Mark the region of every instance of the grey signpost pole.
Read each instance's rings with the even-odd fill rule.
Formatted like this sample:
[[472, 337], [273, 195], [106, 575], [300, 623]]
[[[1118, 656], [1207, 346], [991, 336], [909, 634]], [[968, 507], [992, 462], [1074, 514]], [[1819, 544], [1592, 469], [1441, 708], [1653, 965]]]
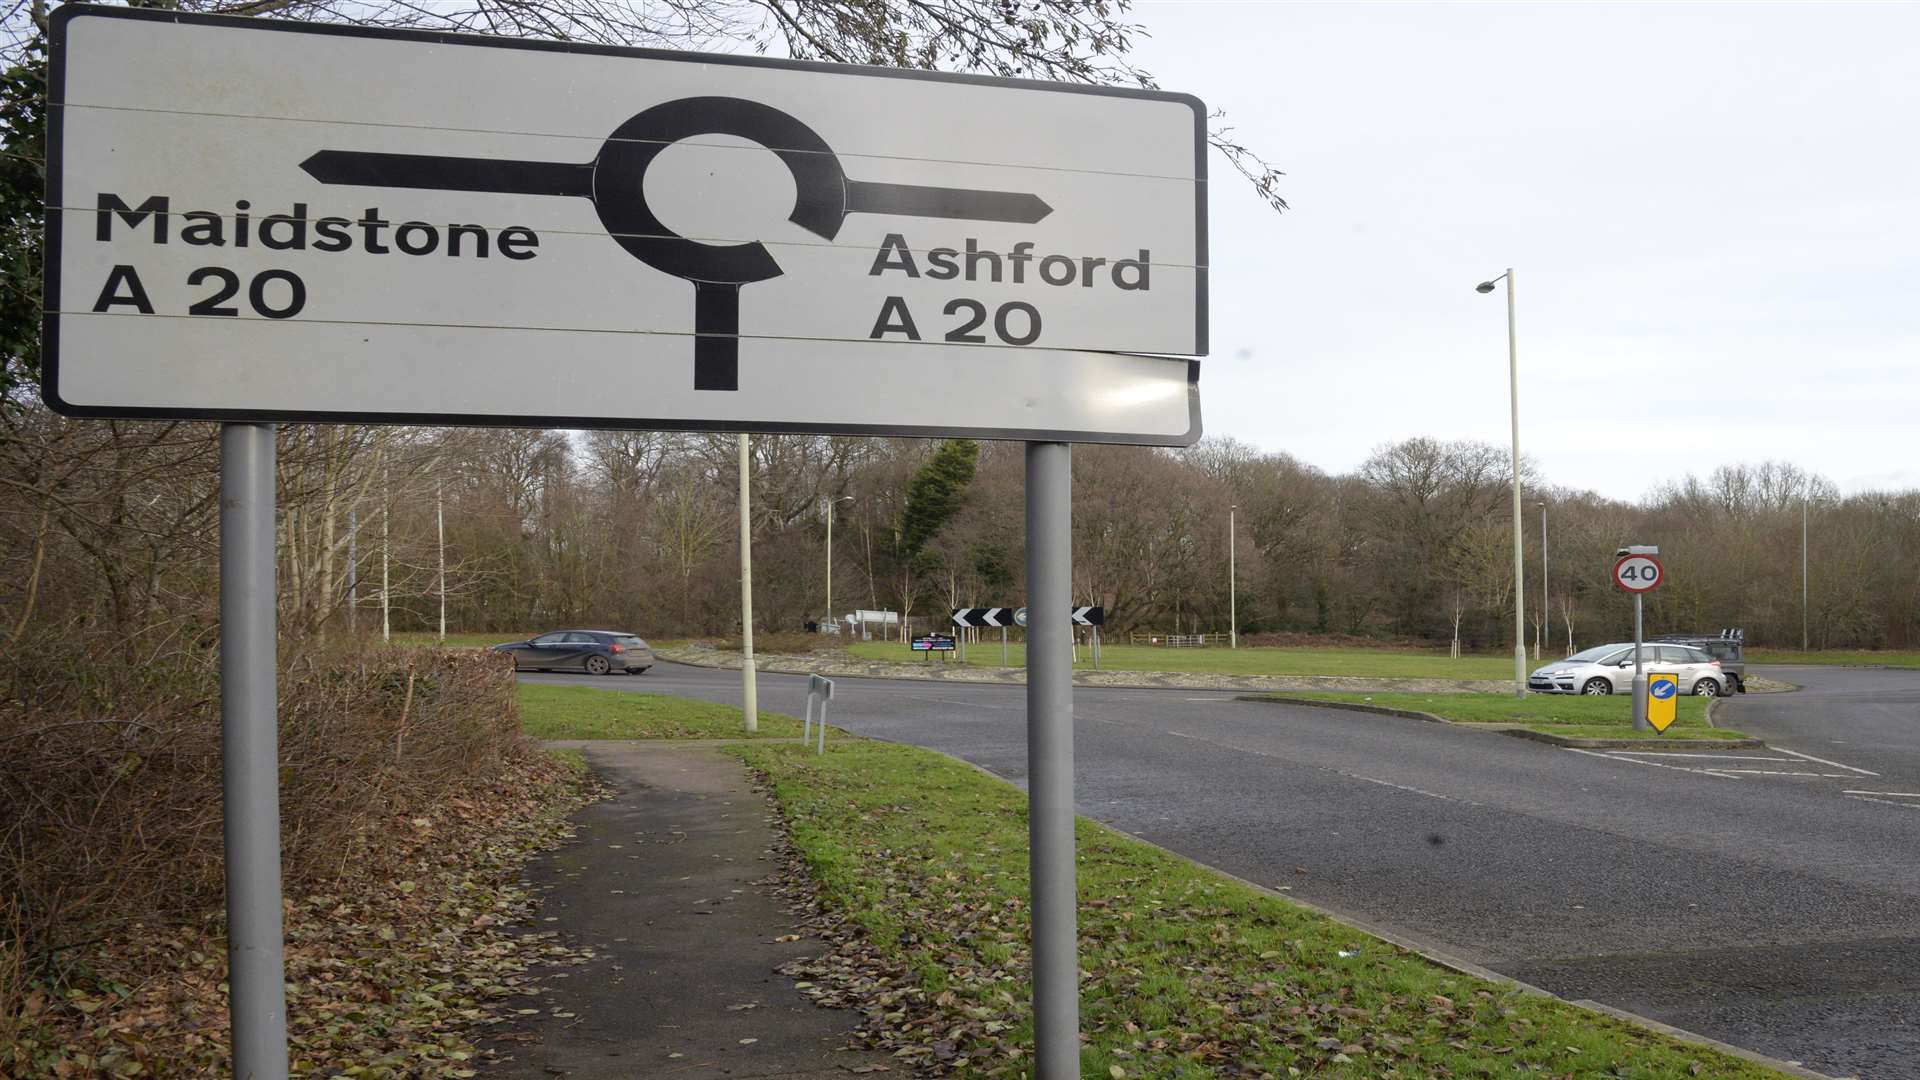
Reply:
[[234, 1076], [243, 1080], [284, 1080], [288, 1073], [278, 794], [275, 548], [275, 432], [274, 425], [227, 423], [221, 432], [220, 567], [222, 733], [230, 1007]]
[[1076, 888], [1073, 783], [1073, 717], [1070, 640], [1071, 592], [1071, 447], [1063, 442], [1026, 444], [1027, 556], [1029, 584], [1026, 656], [1031, 897], [1036, 1080], [1076, 1080], [1080, 1075], [1077, 984]]
[[1642, 660], [1643, 654], [1643, 623], [1642, 619], [1643, 595], [1637, 591], [1634, 595], [1634, 658], [1635, 672], [1632, 684], [1632, 708], [1633, 728], [1637, 731], [1653, 730], [1647, 718], [1647, 705], [1648, 681]]
[[742, 639], [743, 659], [742, 674], [744, 727], [749, 734], [757, 731], [757, 693], [755, 663], [753, 648], [753, 632], [750, 495], [750, 447], [748, 434], [741, 433], [737, 436], [739, 464], [739, 513]]

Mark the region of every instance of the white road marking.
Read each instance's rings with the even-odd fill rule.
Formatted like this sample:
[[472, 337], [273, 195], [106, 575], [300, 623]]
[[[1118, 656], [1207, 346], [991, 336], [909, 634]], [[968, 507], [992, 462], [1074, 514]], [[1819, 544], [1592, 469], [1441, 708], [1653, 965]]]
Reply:
[[1783, 763], [1795, 763], [1784, 758], [1725, 754], [1614, 750], [1612, 754], [1619, 756], [1689, 758], [1733, 760], [1760, 761]]
[[1452, 797], [1427, 791], [1413, 787], [1357, 774], [1347, 774], [1359, 780], [1444, 801], [1456, 801]]
[[1781, 747], [1773, 747], [1781, 752], [1810, 761], [1843, 769], [1856, 774], [1868, 776], [1879, 776], [1880, 774], [1863, 769], [1842, 764], [1838, 762], [1816, 757]]
[[914, 699], [931, 702], [949, 704], [972, 708], [999, 709], [1011, 709], [1017, 706], [1005, 705], [986, 704], [978, 702], [936, 698], [920, 696], [912, 696]]
[[1842, 773], [1822, 773], [1798, 771], [1767, 770], [1753, 769], [1725, 769], [1724, 772], [1745, 774], [1800, 777], [1839, 778], [1848, 778], [1850, 774]]
[[1843, 790], [1843, 794], [1854, 795], [1869, 795], [1920, 798], [1920, 792], [1900, 792], [1878, 791], [1855, 789]]
[[1232, 702], [1238, 699], [1219, 695], [1206, 697], [1187, 697], [1182, 700], [1189, 701], [1213, 702], [1215, 703]]
[[1319, 765], [1293, 758], [1271, 751], [1239, 746], [1229, 743], [1168, 729], [1167, 734], [1202, 742], [1232, 752], [1272, 758], [1290, 765], [1332, 774], [1347, 779], [1355, 779], [1443, 801], [1458, 802], [1468, 806], [1479, 807], [1485, 805], [1466, 797], [1443, 795], [1408, 786], [1364, 776], [1331, 766]]
[[1702, 775], [1707, 775], [1736, 780], [1741, 778], [1722, 771], [1689, 768], [1638, 759], [1573, 747], [1566, 747], [1571, 752], [1592, 756], [1605, 760], [1687, 772]]
[[1895, 802], [1887, 799], [1877, 798], [1854, 794], [1849, 794], [1845, 797], [1856, 800], [1909, 809], [1920, 810], [1920, 804]]

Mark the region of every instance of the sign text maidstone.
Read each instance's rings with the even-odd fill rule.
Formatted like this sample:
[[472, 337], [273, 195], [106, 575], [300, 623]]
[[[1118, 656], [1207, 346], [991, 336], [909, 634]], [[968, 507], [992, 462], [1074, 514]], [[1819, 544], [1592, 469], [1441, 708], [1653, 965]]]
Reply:
[[55, 14], [45, 389], [53, 405], [74, 414], [873, 432], [1181, 444], [1200, 433], [1193, 363], [1207, 348], [1203, 106], [1180, 95], [749, 59], [67, 6]]

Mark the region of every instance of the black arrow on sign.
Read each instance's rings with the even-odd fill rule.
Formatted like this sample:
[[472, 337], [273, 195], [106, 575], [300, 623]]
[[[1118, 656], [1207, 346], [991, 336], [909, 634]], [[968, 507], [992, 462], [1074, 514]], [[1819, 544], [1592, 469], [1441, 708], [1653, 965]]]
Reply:
[[738, 287], [784, 273], [760, 241], [728, 245], [704, 244], [679, 235], [660, 222], [646, 202], [643, 183], [648, 167], [667, 146], [696, 135], [723, 134], [749, 139], [775, 152], [789, 168], [796, 182], [796, 204], [789, 220], [830, 241], [851, 213], [867, 213], [1034, 224], [1051, 214], [1051, 207], [1033, 194], [866, 182], [848, 179], [832, 149], [811, 129], [791, 115], [767, 105], [732, 97], [695, 97], [663, 103], [632, 116], [609, 137], [591, 163], [562, 163], [329, 150], [315, 152], [301, 166], [313, 179], [329, 184], [583, 197], [591, 199], [610, 236], [632, 255], [657, 270], [692, 282], [695, 287], [695, 389], [737, 390]]

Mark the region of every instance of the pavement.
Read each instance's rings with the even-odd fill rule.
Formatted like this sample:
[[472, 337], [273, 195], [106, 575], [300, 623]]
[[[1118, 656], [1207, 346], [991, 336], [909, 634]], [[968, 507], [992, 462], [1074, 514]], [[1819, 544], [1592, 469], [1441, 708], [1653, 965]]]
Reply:
[[619, 793], [582, 811], [576, 841], [536, 861], [528, 875], [544, 893], [542, 929], [558, 930], [568, 945], [592, 947], [594, 961], [546, 976], [550, 992], [515, 1005], [539, 1009], [537, 1042], [495, 1042], [505, 1061], [487, 1066], [484, 1075], [501, 1080], [628, 1080], [639, 1077], [844, 1080], [856, 1066], [889, 1062], [887, 1055], [841, 1049], [857, 1023], [850, 1013], [819, 1007], [773, 970], [786, 962], [819, 954], [827, 947], [817, 939], [776, 940], [806, 932], [764, 881], [775, 870], [769, 803], [750, 788], [742, 765], [709, 746], [612, 742], [579, 744], [599, 778]]
[[[1833, 1075], [1920, 1080], [1920, 794], [1920, 673], [1808, 669], [1776, 672], [1806, 690], [1730, 701], [1722, 721], [1768, 740], [1762, 751], [1574, 750], [1387, 716], [1238, 701], [1229, 693], [1081, 688], [1075, 691], [1076, 792], [1079, 811], [1197, 860], [1572, 999], [1590, 999]], [[927, 746], [969, 760], [1018, 784], [1025, 781], [1024, 689], [1006, 685], [842, 679], [830, 721], [862, 735]], [[739, 673], [665, 664], [638, 678], [530, 675], [523, 678], [739, 703]], [[761, 706], [799, 714], [806, 677], [763, 675]]]

